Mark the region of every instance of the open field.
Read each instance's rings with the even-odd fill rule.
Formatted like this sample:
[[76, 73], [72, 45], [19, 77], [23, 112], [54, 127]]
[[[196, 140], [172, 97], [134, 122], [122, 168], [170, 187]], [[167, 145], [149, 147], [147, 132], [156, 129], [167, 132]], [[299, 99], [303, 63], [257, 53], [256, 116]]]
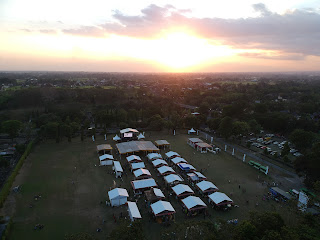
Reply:
[[[130, 181], [133, 180], [133, 176], [126, 167], [127, 176], [123, 176], [123, 181], [115, 178], [110, 166], [98, 167], [98, 159], [95, 146], [105, 142], [102, 136], [98, 136], [96, 142], [92, 142], [89, 138], [82, 142], [78, 139], [74, 139], [71, 143], [65, 141], [59, 144], [49, 141], [38, 145], [26, 161], [13, 186], [21, 184], [21, 193], [11, 194], [3, 209], [0, 210], [0, 215], [14, 215], [14, 224], [11, 239], [63, 239], [64, 234], [71, 233], [87, 232], [99, 239], [103, 239], [118, 225], [114, 221], [113, 214], [118, 218], [122, 212], [123, 216], [127, 216], [126, 206], [115, 208], [108, 207], [103, 203], [107, 200], [107, 193], [110, 188], [115, 186], [126, 188], [131, 191], [131, 199], [133, 199]], [[209, 208], [210, 219], [232, 219], [237, 218], [241, 220], [247, 217], [250, 210], [265, 211], [278, 211], [289, 225], [294, 223], [297, 214], [295, 210], [290, 210], [287, 205], [271, 201], [263, 201], [262, 196], [267, 193], [267, 186], [262, 184], [263, 180], [272, 183], [272, 176], [265, 176], [255, 169], [224, 152], [214, 155], [210, 153], [202, 154], [186, 144], [188, 135], [180, 134], [175, 136], [169, 135], [164, 132], [146, 133], [146, 140], [167, 139], [171, 144], [171, 150], [178, 152], [181, 156], [198, 169], [202, 171], [207, 178], [219, 187], [220, 191], [230, 196], [239, 207], [227, 212], [222, 212]], [[168, 228], [151, 221], [143, 199], [141, 197], [138, 201], [138, 206], [142, 215], [144, 228], [148, 239], [161, 239], [160, 232]], [[182, 211], [180, 203], [174, 198], [169, 199], [176, 211], [176, 223], [189, 220]], [[164, 181], [158, 177], [151, 163], [150, 164], [144, 156], [143, 160], [160, 187], [164, 189]], [[39, 223], [44, 225], [43, 230], [33, 230], [34, 226]], [[34, 199], [34, 195], [42, 195], [38, 201]], [[126, 162], [123, 157], [120, 161], [124, 167]], [[96, 228], [102, 228], [101, 234], [96, 232]], [[191, 219], [203, 219], [203, 215]], [[115, 144], [110, 139], [106, 142]], [[200, 197], [207, 203], [207, 198]], [[114, 151], [115, 159], [119, 158]], [[174, 223], [170, 228], [174, 229]], [[166, 152], [161, 150], [162, 155]], [[109, 135], [108, 140], [113, 137]], [[164, 195], [168, 196], [166, 190]]]

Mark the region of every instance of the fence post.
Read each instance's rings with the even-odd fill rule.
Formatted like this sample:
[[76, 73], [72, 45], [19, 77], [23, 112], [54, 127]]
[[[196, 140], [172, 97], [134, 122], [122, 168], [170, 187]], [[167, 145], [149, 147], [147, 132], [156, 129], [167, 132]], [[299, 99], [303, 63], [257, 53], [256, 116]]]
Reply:
[[233, 148], [232, 154], [234, 157], [235, 153], [235, 149]]
[[225, 153], [227, 150], [227, 145], [225, 145]]
[[243, 157], [243, 162], [245, 162], [246, 154], [244, 154]]
[[213, 142], [213, 137], [211, 137], [211, 145]]

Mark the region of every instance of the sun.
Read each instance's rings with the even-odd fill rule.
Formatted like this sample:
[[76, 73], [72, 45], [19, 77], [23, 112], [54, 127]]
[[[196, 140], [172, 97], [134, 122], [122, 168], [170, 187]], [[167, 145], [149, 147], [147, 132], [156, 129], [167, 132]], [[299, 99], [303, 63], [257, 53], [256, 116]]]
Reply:
[[175, 32], [169, 34], [162, 38], [157, 41], [157, 46], [152, 53], [154, 53], [153, 58], [160, 63], [165, 65], [174, 70], [186, 70], [186, 69], [196, 65], [200, 65], [205, 62], [214, 61], [216, 58], [225, 56], [230, 54], [230, 51], [224, 46], [216, 46], [209, 44], [207, 40], [196, 37], [183, 32]]

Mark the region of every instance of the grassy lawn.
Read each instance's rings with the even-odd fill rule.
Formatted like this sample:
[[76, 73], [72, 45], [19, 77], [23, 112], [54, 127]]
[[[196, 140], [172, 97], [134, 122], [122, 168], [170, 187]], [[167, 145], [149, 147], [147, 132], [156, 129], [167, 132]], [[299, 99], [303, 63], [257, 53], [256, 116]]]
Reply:
[[[11, 195], [3, 210], [7, 211], [10, 207], [15, 209], [14, 222], [11, 239], [62, 239], [66, 233], [88, 232], [98, 239], [104, 239], [112, 230], [118, 224], [114, 222], [113, 214], [118, 218], [121, 214], [127, 217], [127, 210], [125, 206], [117, 208], [106, 207], [104, 203], [107, 199], [107, 192], [114, 186], [132, 189], [130, 183], [134, 176], [127, 170], [128, 174], [122, 180], [118, 179], [111, 173], [111, 166], [99, 167], [96, 151], [96, 145], [104, 143], [103, 136], [98, 136], [96, 142], [92, 142], [89, 138], [82, 142], [78, 139], [74, 139], [71, 143], [65, 141], [59, 144], [49, 141], [38, 145], [27, 160], [16, 180], [15, 186], [21, 184], [22, 188], [20, 193]], [[175, 136], [169, 135], [164, 132], [146, 132], [146, 140], [167, 139], [171, 144], [171, 150], [178, 152], [190, 163], [199, 170], [201, 169], [206, 177], [219, 187], [220, 191], [230, 196], [239, 207], [227, 212], [220, 212], [209, 208], [210, 220], [236, 218], [240, 220], [246, 218], [250, 210], [265, 211], [278, 211], [289, 225], [295, 222], [296, 211], [290, 211], [289, 206], [271, 201], [263, 201], [262, 197], [267, 191], [267, 187], [261, 184], [262, 181], [272, 182], [271, 177], [263, 175], [255, 169], [224, 152], [214, 155], [210, 153], [204, 154], [197, 152], [186, 143], [188, 135], [180, 134]], [[137, 203], [142, 215], [144, 228], [148, 239], [160, 239], [162, 230], [174, 229], [174, 224], [169, 228], [150, 221], [148, 210], [144, 205], [144, 199], [140, 198]], [[184, 221], [203, 219], [203, 215], [190, 219], [182, 212], [180, 202], [174, 198], [169, 199], [176, 211], [176, 222], [180, 223]], [[144, 156], [143, 160], [160, 187], [164, 189], [164, 181], [158, 177], [152, 165]], [[39, 223], [44, 225], [43, 230], [33, 230], [34, 226]], [[123, 167], [127, 164], [123, 157], [120, 161]], [[102, 228], [101, 234], [96, 232], [96, 228]], [[35, 195], [41, 195], [41, 199], [35, 200]], [[108, 142], [114, 144], [111, 140], [112, 136], [108, 136]], [[118, 155], [114, 152], [115, 159], [119, 159]], [[200, 197], [207, 203], [207, 198]], [[166, 152], [161, 150], [162, 155]]]

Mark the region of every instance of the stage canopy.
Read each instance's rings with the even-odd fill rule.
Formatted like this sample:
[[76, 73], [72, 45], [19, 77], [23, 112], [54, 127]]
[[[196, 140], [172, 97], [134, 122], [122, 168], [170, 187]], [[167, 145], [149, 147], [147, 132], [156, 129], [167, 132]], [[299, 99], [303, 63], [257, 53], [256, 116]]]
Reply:
[[120, 154], [125, 154], [130, 153], [143, 151], [146, 152], [152, 152], [159, 151], [159, 149], [150, 141], [128, 141], [130, 142], [125, 142], [116, 144], [116, 146]]

